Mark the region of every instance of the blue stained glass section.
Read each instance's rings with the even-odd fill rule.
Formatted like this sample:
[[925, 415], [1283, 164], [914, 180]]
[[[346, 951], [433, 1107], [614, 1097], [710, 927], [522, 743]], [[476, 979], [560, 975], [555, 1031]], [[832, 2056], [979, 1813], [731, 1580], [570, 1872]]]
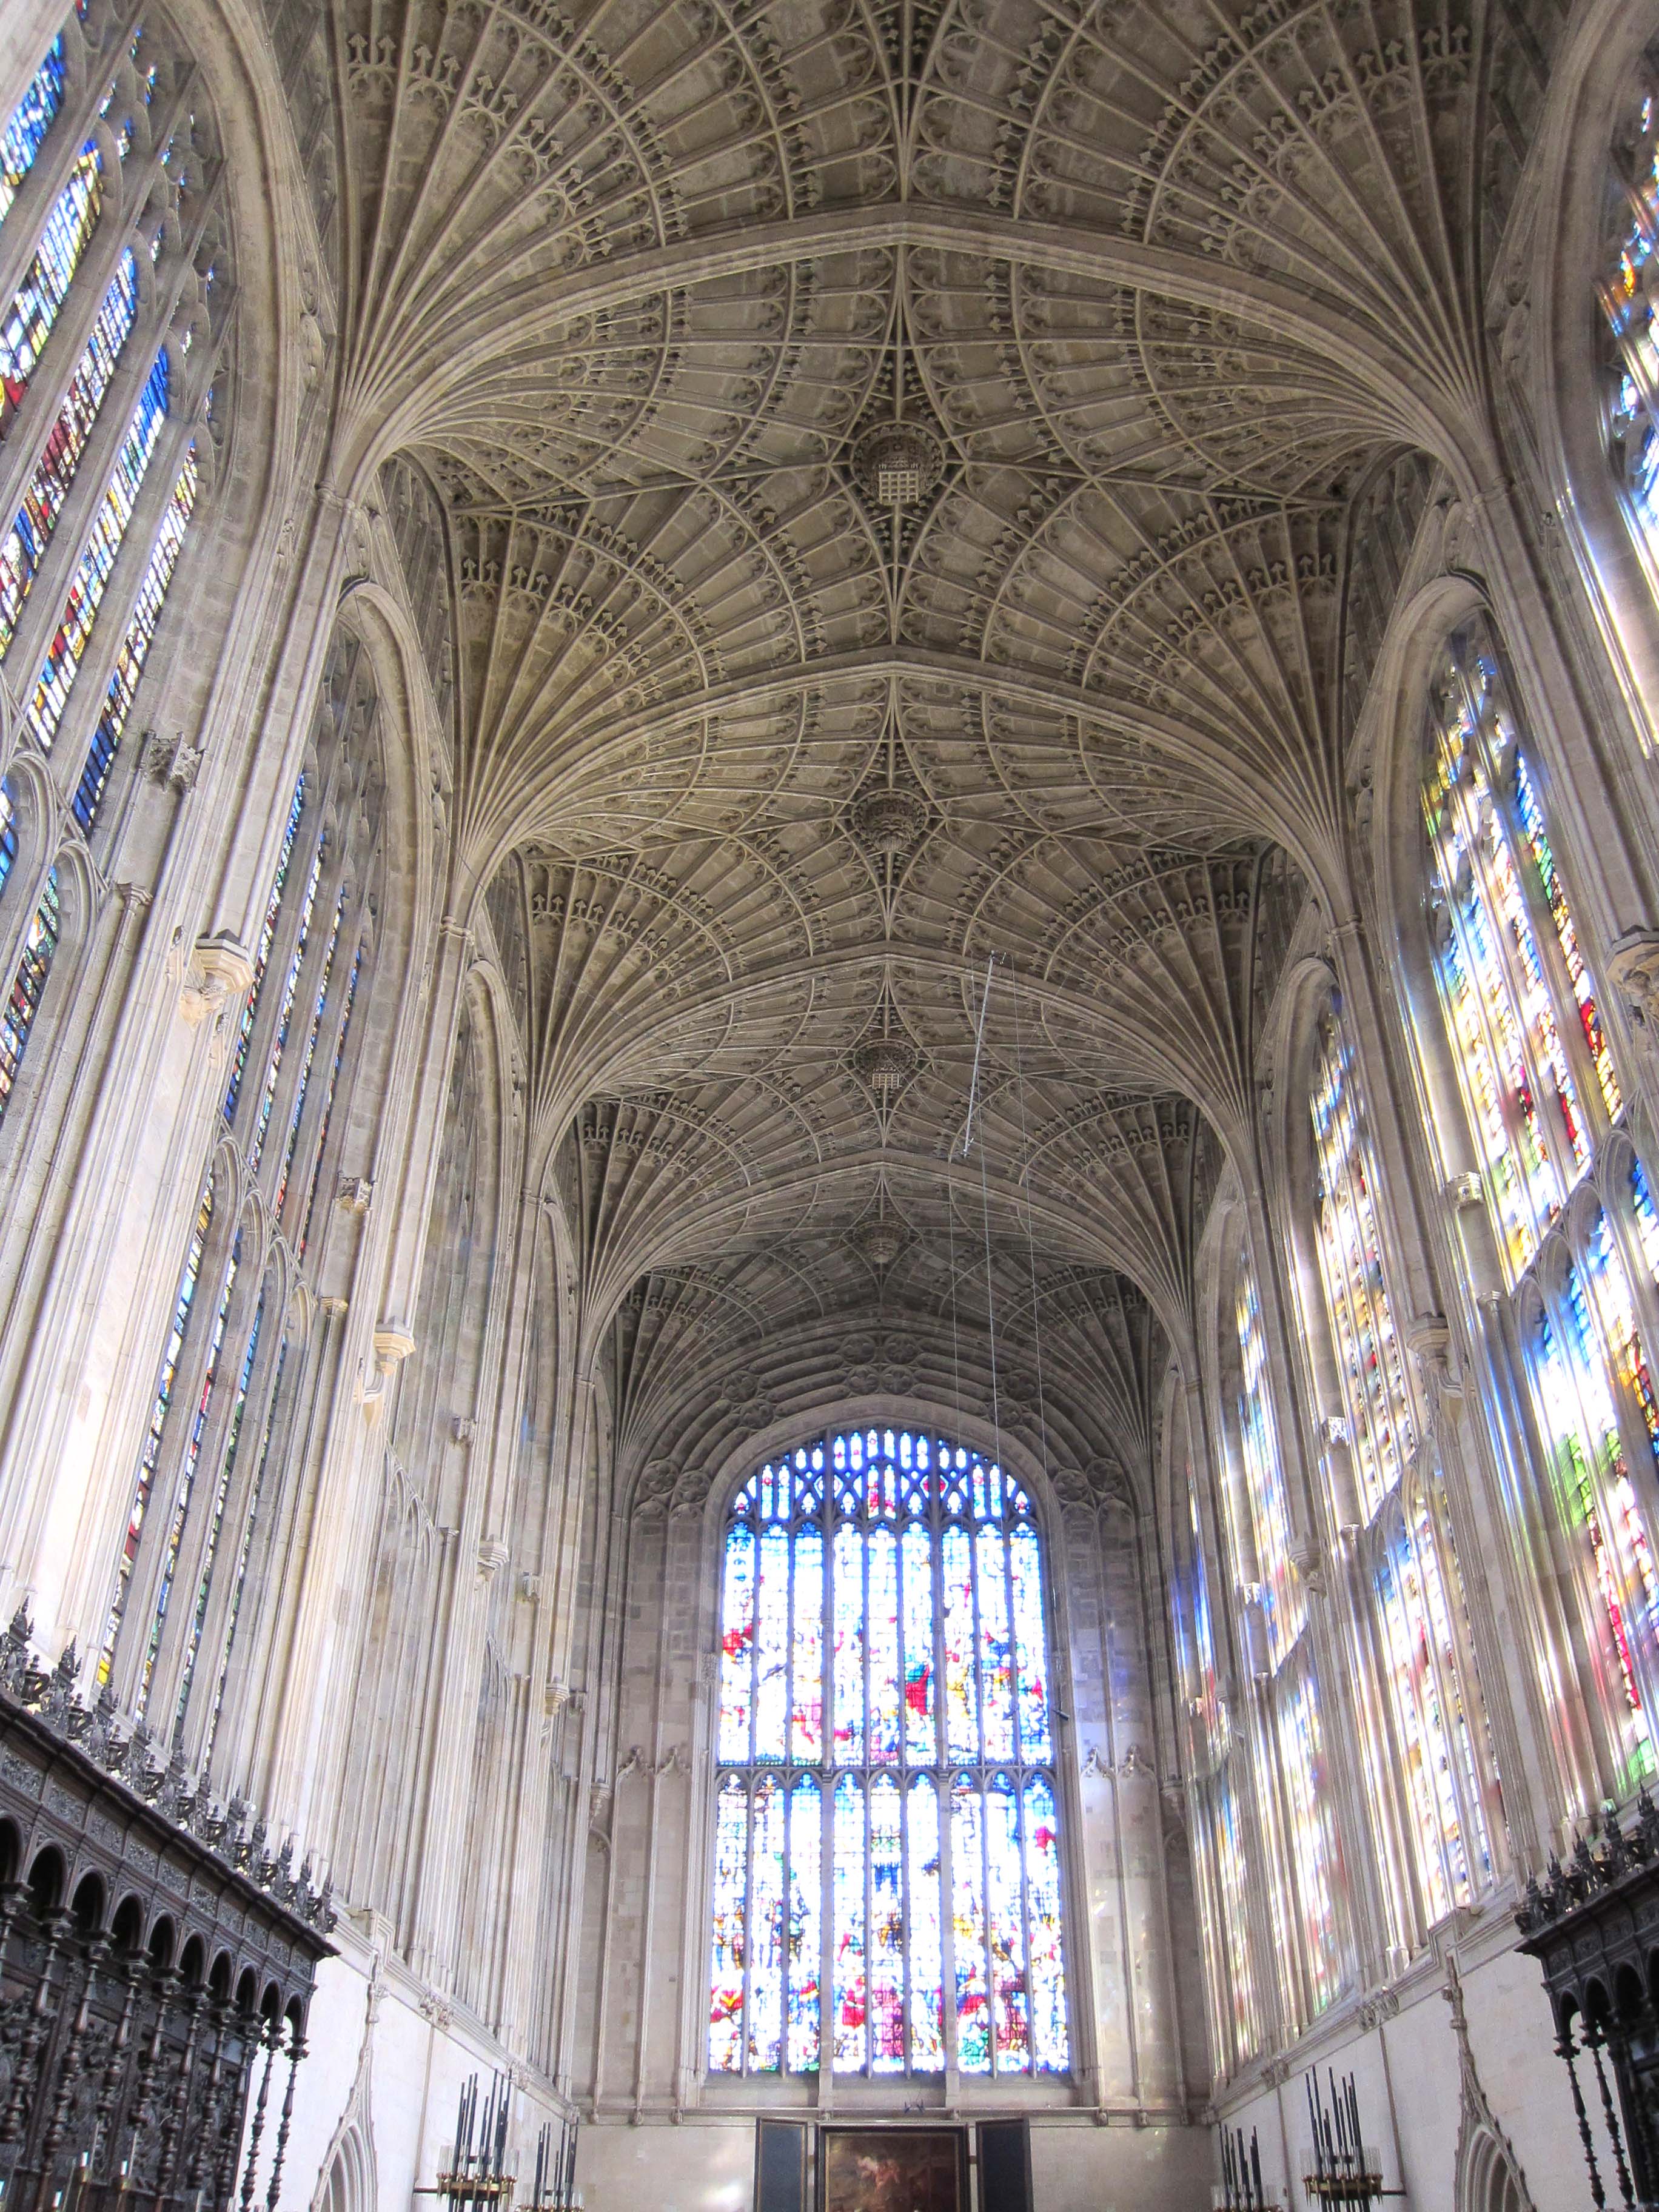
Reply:
[[30, 171], [62, 105], [65, 80], [65, 54], [62, 34], [55, 38], [0, 138], [0, 224], [9, 213], [21, 184]]
[[58, 730], [167, 412], [169, 401], [169, 358], [164, 348], [153, 366], [137, 407], [27, 711], [29, 725], [42, 745], [50, 748]]

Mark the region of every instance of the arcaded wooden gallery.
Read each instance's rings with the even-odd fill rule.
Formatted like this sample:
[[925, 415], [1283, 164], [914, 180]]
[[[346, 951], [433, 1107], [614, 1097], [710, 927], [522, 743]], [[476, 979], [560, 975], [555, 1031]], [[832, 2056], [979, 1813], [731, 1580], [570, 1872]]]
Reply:
[[1541, 0], [0, 0], [0, 2209], [39, 2212], [1644, 2212], [1659, 2205], [1659, 3]]

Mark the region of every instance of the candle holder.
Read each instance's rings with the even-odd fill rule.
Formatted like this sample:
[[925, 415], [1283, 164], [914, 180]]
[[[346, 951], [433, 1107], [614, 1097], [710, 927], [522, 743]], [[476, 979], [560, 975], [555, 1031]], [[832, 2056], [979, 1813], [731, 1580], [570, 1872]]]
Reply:
[[494, 2073], [482, 2117], [478, 2108], [478, 2076], [475, 2072], [460, 2088], [453, 2154], [447, 2168], [439, 2170], [432, 2193], [446, 2200], [453, 2212], [462, 2212], [462, 2208], [489, 2208], [490, 2212], [507, 2212], [516, 2188], [516, 2177], [506, 2168], [506, 2139], [512, 2093], [511, 2076]]
[[436, 2178], [436, 2194], [445, 2197], [453, 2205], [484, 2205], [503, 2207], [511, 2205], [516, 2187], [516, 2177], [509, 2173], [483, 2175], [459, 2172], [440, 2172]]
[[1334, 2172], [1328, 2166], [1321, 2172], [1313, 2146], [1304, 2146], [1301, 2156], [1303, 2188], [1310, 2198], [1322, 2204], [1351, 2207], [1369, 2207], [1385, 2194], [1381, 2155], [1374, 2146], [1363, 2146], [1349, 2153], [1346, 2163]]
[[1370, 2208], [1383, 2197], [1403, 2195], [1403, 2191], [1384, 2189], [1380, 2151], [1364, 2142], [1353, 2074], [1339, 2081], [1333, 2070], [1328, 2069], [1328, 2106], [1312, 2069], [1305, 2078], [1311, 2141], [1304, 2149], [1300, 2162], [1304, 2191], [1310, 2203], [1346, 2208]]
[[1221, 2182], [1212, 2189], [1212, 2212], [1281, 2212], [1281, 2208], [1267, 2197], [1262, 2179], [1258, 2135], [1253, 2128], [1248, 2145], [1242, 2130], [1223, 2128], [1220, 2132]]

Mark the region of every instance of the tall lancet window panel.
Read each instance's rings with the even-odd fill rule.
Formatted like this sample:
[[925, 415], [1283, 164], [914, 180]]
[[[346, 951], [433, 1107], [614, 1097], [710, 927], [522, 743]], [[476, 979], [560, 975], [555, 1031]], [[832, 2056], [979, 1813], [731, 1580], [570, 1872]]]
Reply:
[[0, 942], [12, 973], [0, 1012], [0, 1123], [7, 1117], [56, 968], [69, 908], [60, 896], [58, 862], [77, 846], [107, 874], [106, 793], [216, 438], [212, 386], [233, 297], [217, 145], [205, 102], [186, 100], [195, 64], [117, 0], [88, 0], [66, 19], [0, 134], [0, 263], [13, 274], [0, 304], [0, 661], [21, 706], [15, 739], [69, 802], [62, 818], [38, 824], [22, 884], [10, 881], [23, 841], [15, 784], [0, 782], [0, 890], [18, 911], [0, 913]]
[[1593, 1786], [1615, 1795], [1657, 1772], [1651, 1711], [1659, 1683], [1659, 1571], [1656, 1571], [1651, 1504], [1659, 1437], [1635, 1285], [1648, 1274], [1643, 1231], [1645, 1177], [1632, 1170], [1624, 1093], [1545, 802], [1543, 780], [1489, 623], [1477, 619], [1449, 639], [1429, 690], [1422, 801], [1427, 839], [1427, 897], [1441, 1006], [1468, 1127], [1443, 1130], [1443, 1170], [1455, 1173], [1473, 1152], [1517, 1313], [1552, 1501], [1574, 1569], [1565, 1581], [1603, 1722], [1605, 1759]]
[[957, 1444], [925, 1433], [871, 1430], [835, 1435], [765, 1465], [734, 1498], [724, 1533], [708, 2064], [715, 2075], [838, 2072], [873, 2077], [939, 2075], [951, 2057], [962, 2074], [1011, 2077], [1066, 2072], [1071, 2063], [1062, 1937], [1062, 1878], [1042, 1544], [1027, 1493], [1003, 1470]]
[[1610, 459], [1626, 494], [1636, 535], [1650, 554], [1650, 574], [1659, 576], [1659, 351], [1655, 319], [1659, 303], [1659, 76], [1651, 51], [1638, 65], [1636, 83], [1616, 137], [1609, 167], [1599, 294], [1611, 357], [1605, 423]]
[[1332, 1002], [1319, 1018], [1310, 1108], [1317, 1174], [1316, 1237], [1323, 1301], [1343, 1396], [1342, 1442], [1346, 1442], [1376, 1616], [1382, 1673], [1393, 1711], [1394, 1735], [1368, 1730], [1365, 1747], [1374, 1806], [1387, 1802], [1390, 1773], [1401, 1781], [1424, 1919], [1437, 1923], [1486, 1885], [1492, 1873], [1480, 1775], [1456, 1633], [1462, 1611], [1455, 1555], [1443, 1571], [1443, 1536], [1421, 1456], [1384, 1261], [1377, 1173], [1354, 1051], [1339, 1002]]

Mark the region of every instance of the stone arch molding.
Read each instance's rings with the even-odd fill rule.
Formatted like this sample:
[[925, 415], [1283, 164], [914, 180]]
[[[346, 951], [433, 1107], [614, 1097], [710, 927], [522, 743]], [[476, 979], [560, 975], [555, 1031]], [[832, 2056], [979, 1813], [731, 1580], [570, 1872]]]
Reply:
[[1480, 2081], [1470, 2040], [1460, 1972], [1455, 1957], [1448, 1956], [1442, 1993], [1449, 2005], [1458, 2054], [1460, 2081], [1460, 2118], [1455, 2162], [1454, 2203], [1456, 2212], [1538, 2212], [1511, 2143], [1500, 2125]]
[[373, 2051], [381, 1994], [380, 1962], [377, 1956], [371, 1967], [363, 2032], [356, 2072], [342, 2116], [319, 2169], [318, 2184], [312, 2198], [310, 2212], [375, 2212], [379, 2203], [378, 2175], [372, 2118]]

